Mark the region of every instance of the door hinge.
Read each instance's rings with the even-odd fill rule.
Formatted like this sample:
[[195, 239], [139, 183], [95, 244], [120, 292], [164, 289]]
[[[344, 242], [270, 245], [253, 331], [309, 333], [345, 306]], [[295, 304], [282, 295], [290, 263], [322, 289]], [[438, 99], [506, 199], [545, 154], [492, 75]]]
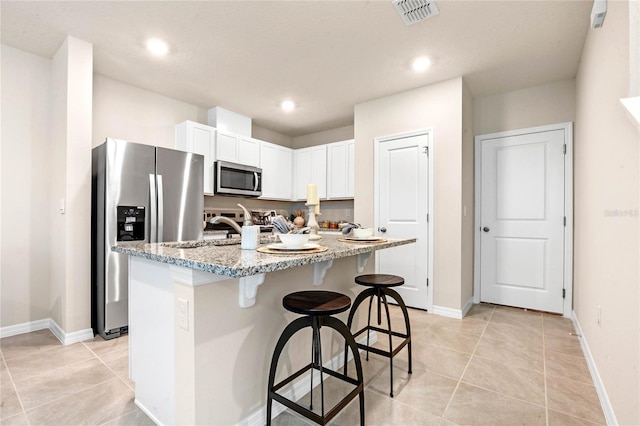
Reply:
[[427, 213], [426, 217], [426, 221], [429, 222], [429, 214]]
[[566, 156], [567, 150], [567, 146], [565, 143], [563, 146], [563, 154], [565, 154]]
[[428, 155], [429, 154], [429, 150], [428, 146], [424, 146], [422, 147], [423, 149], [423, 153]]
[[562, 298], [564, 299], [566, 296], [566, 289], [563, 288], [562, 291]]
[[567, 224], [567, 219], [565, 215], [564, 217], [564, 224], [565, 228]]
[[427, 277], [426, 282], [426, 286], [429, 287], [429, 280]]

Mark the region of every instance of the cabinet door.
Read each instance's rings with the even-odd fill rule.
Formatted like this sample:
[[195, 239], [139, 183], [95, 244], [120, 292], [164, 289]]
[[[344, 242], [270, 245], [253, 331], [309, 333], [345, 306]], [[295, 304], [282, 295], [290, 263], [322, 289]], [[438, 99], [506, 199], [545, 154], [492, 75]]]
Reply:
[[260, 162], [260, 166], [262, 170], [262, 194], [261, 198], [266, 198], [268, 199], [277, 198], [278, 178], [279, 177], [278, 170], [278, 155], [277, 146], [273, 144], [265, 142], [261, 142]]
[[321, 199], [327, 199], [327, 145], [321, 145], [312, 148], [312, 170], [311, 183], [316, 183], [318, 188], [318, 197]]
[[203, 190], [206, 195], [213, 195], [213, 184], [215, 141], [215, 128], [191, 121], [186, 121], [176, 126], [176, 138], [175, 147], [180, 150], [199, 154], [204, 156]]
[[280, 147], [278, 151], [278, 158], [279, 156], [278, 166], [279, 176], [277, 186], [278, 184], [278, 190], [279, 198], [286, 200], [292, 200], [293, 172], [293, 150], [285, 147]]
[[227, 161], [237, 163], [238, 155], [238, 138], [233, 134], [225, 131], [217, 130], [216, 135], [216, 153], [215, 158], [216, 160]]
[[312, 154], [309, 149], [299, 149], [295, 151], [294, 158], [295, 168], [294, 177], [295, 175], [293, 192], [295, 200], [306, 200], [307, 183], [311, 183], [311, 171], [312, 159], [311, 161]]
[[292, 198], [292, 157], [293, 149], [262, 141], [260, 143], [260, 166], [262, 169], [262, 194], [261, 198], [285, 200], [290, 201]]
[[238, 157], [236, 162], [242, 164], [259, 167], [260, 163], [260, 149], [261, 151], [260, 141], [256, 139], [245, 137], [238, 137]]
[[327, 195], [327, 154], [326, 145], [321, 145], [313, 147], [295, 150], [294, 160], [295, 168], [294, 198], [297, 200], [306, 200], [306, 196], [307, 184], [314, 183], [317, 185], [319, 199], [326, 199]]
[[355, 196], [354, 182], [355, 174], [355, 141], [350, 139], [347, 143], [347, 192], [346, 194], [347, 198], [354, 198]]
[[346, 142], [335, 142], [327, 145], [327, 156], [328, 160], [327, 165], [327, 198], [331, 199], [342, 198], [346, 198], [347, 194], [348, 176], [347, 165], [348, 155]]

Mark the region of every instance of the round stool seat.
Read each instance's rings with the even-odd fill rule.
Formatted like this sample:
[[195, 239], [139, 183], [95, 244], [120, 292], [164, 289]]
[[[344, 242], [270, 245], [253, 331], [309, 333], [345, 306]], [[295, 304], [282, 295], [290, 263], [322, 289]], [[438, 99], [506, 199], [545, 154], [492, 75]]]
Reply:
[[334, 315], [348, 310], [351, 305], [351, 299], [347, 296], [340, 293], [328, 291], [301, 291], [286, 295], [283, 299], [283, 307], [292, 312], [304, 315], [319, 316]]
[[398, 276], [385, 274], [368, 274], [355, 277], [355, 283], [365, 286], [374, 287], [393, 287], [400, 286], [404, 284], [404, 279]]

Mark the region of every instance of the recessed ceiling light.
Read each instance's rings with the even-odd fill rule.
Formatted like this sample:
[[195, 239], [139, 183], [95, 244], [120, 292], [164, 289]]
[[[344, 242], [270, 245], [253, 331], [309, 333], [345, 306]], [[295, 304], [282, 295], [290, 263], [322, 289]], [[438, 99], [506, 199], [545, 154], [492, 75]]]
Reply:
[[430, 67], [431, 63], [431, 61], [426, 57], [418, 57], [413, 61], [412, 68], [417, 72], [422, 72], [426, 70]]
[[281, 103], [281, 108], [286, 112], [290, 112], [294, 110], [296, 106], [294, 102], [290, 100], [286, 100]]
[[147, 49], [153, 54], [158, 56], [162, 56], [168, 54], [168, 46], [165, 42], [161, 40], [156, 38], [151, 39], [147, 40], [146, 45]]

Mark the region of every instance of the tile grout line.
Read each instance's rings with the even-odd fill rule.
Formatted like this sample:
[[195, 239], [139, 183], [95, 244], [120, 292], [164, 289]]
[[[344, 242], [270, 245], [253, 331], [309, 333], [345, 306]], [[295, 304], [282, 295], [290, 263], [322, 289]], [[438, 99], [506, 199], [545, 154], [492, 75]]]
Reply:
[[[134, 397], [135, 395], [135, 390], [116, 373], [103, 359], [90, 348], [82, 342], [86, 349], [88, 349], [94, 356], [97, 359], [118, 379], [130, 389], [134, 392]], [[112, 351], [106, 353], [111, 353], [116, 351], [114, 350]], [[127, 353], [127, 360], [129, 356]]]
[[441, 420], [446, 418], [444, 417], [452, 402], [463, 378], [479, 345], [481, 340], [484, 335], [493, 315], [495, 311], [495, 306], [494, 306], [490, 316], [486, 323], [482, 333], [479, 338], [469, 359], [459, 378], [446, 406], [441, 416]]
[[[8, 418], [14, 417], [22, 413], [27, 420], [27, 425], [30, 426], [30, 422], [25, 410], [22, 400], [15, 384], [15, 382], [8, 366], [5, 359], [4, 354], [0, 351], [0, 359], [4, 365], [7, 371], [7, 375], [8, 375], [19, 403], [21, 408], [22, 412]], [[2, 419], [5, 420], [7, 419]]]

